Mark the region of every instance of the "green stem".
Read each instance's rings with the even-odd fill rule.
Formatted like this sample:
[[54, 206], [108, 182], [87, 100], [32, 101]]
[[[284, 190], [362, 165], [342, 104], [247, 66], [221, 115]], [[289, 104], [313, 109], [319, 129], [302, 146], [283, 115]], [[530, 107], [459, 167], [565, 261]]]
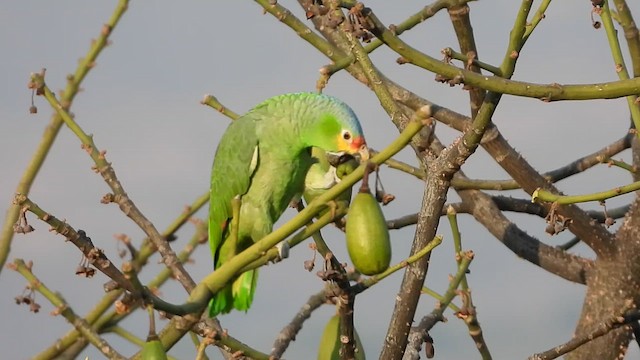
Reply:
[[635, 191], [640, 190], [640, 181], [605, 191], [590, 194], [578, 195], [560, 195], [552, 193], [550, 191], [540, 188], [536, 189], [532, 194], [532, 202], [553, 202], [562, 205], [594, 201], [602, 201], [625, 194]]
[[[618, 39], [617, 35], [617, 31], [614, 26], [609, 7], [609, 0], [605, 0], [602, 7], [600, 9], [600, 14], [607, 37], [612, 55], [615, 65], [615, 69], [620, 80], [626, 80], [630, 78], [629, 74], [627, 70]], [[632, 120], [636, 129], [640, 129], [640, 106], [637, 95], [633, 94], [626, 97]], [[636, 134], [640, 137], [640, 133]]]
[[[373, 33], [398, 54], [411, 61], [411, 63], [434, 73], [440, 74], [448, 78], [461, 78], [465, 84], [498, 93], [507, 94], [518, 96], [536, 98], [546, 101], [606, 99], [623, 97], [640, 93], [640, 78], [610, 82], [578, 85], [574, 84], [565, 85], [555, 84], [545, 85], [511, 80], [507, 79], [510, 71], [502, 71], [504, 77], [487, 76], [446, 64], [432, 57], [420, 52], [402, 40], [381, 24], [375, 16], [369, 15], [375, 25]], [[517, 51], [512, 55], [517, 58], [521, 46], [509, 46], [510, 51]], [[519, 34], [524, 35], [524, 24]], [[503, 65], [510, 61], [504, 60]], [[527, 17], [523, 17], [525, 22]]]
[[[469, 57], [463, 54], [456, 51], [450, 47], [445, 48], [441, 51], [446, 57], [464, 62], [465, 66], [468, 66], [469, 61]], [[471, 59], [472, 64], [477, 66], [498, 76], [501, 76], [502, 72], [500, 68], [486, 63], [481, 61], [476, 58]]]
[[[469, 289], [466, 273], [464, 273], [460, 282], [461, 291], [460, 296], [462, 300], [462, 309], [455, 314], [467, 324], [469, 334], [474, 342], [476, 347], [480, 353], [483, 360], [488, 360], [492, 359], [489, 349], [483, 336], [483, 332], [478, 319], [476, 309], [473, 303], [471, 292]], [[456, 212], [450, 205], [447, 209], [447, 217], [449, 221], [452, 232], [454, 246], [455, 256], [458, 267], [460, 267], [465, 254], [462, 252], [461, 235], [459, 229]]]
[[[88, 73], [93, 67], [98, 56], [107, 45], [112, 32], [128, 7], [128, 0], [120, 0], [109, 20], [103, 27], [101, 33], [92, 44], [85, 58], [80, 61], [74, 75], [69, 75], [67, 86], [62, 94], [61, 101], [65, 108], [69, 109], [79, 89], [82, 82]], [[27, 195], [58, 134], [63, 122], [58, 114], [54, 114], [41, 139], [18, 184], [15, 192]], [[9, 253], [14, 232], [13, 225], [18, 219], [20, 212], [20, 208], [13, 204], [7, 211], [4, 223], [0, 232], [0, 273], [3, 268]]]
[[124, 213], [138, 225], [153, 242], [158, 249], [166, 266], [173, 270], [174, 275], [188, 292], [195, 286], [195, 282], [177, 259], [176, 255], [165, 238], [163, 238], [155, 227], [142, 213], [128, 196], [117, 177], [113, 168], [106, 158], [105, 151], [100, 151], [95, 144], [92, 136], [85, 133], [82, 129], [59, 102], [46, 84], [43, 74], [32, 74], [31, 79], [37, 91], [43, 95], [67, 126], [78, 138], [82, 144], [82, 148], [87, 152], [94, 162], [96, 171], [101, 175], [113, 192], [102, 199], [103, 203], [116, 202]]
[[56, 307], [58, 312], [72, 325], [95, 347], [109, 359], [122, 360], [127, 359], [121, 355], [108, 343], [83, 319], [75, 314], [71, 307], [60, 297], [43, 284], [32, 272], [30, 267], [21, 259], [16, 259], [12, 264], [11, 268], [15, 270], [23, 276], [29, 283], [30, 288], [42, 294], [50, 303]]
[[382, 80], [380, 75], [369, 57], [357, 38], [353, 34], [346, 31], [343, 31], [344, 36], [350, 45], [355, 60], [359, 63], [368, 81], [369, 85], [379, 100], [382, 107], [389, 116], [391, 120], [398, 128], [402, 128], [400, 125], [406, 122], [407, 118], [391, 95], [388, 88]]
[[542, 19], [544, 19], [546, 11], [552, 0], [543, 0], [540, 4], [536, 12], [533, 17], [526, 25], [525, 31], [522, 37], [523, 41], [527, 41], [529, 37], [538, 25]]
[[[427, 20], [436, 14], [441, 10], [451, 7], [460, 6], [475, 0], [438, 0], [426, 6], [418, 12], [414, 14], [399, 24], [393, 26], [393, 32], [399, 36], [404, 32]], [[326, 65], [321, 69], [321, 73], [330, 76], [336, 72], [345, 68], [352, 64], [356, 58], [354, 54], [349, 54], [337, 60], [334, 64]], [[372, 52], [385, 43], [377, 39], [373, 39], [364, 47], [364, 51], [368, 54]], [[343, 6], [348, 7], [346, 1], [343, 1]], [[355, 5], [355, 1], [349, 5], [351, 5], [351, 6]]]
[[638, 171], [639, 170], [632, 165], [625, 162], [621, 160], [616, 160], [609, 158], [602, 158], [602, 163], [604, 163], [610, 166], [614, 166], [625, 170], [633, 174], [637, 173]]
[[[452, 278], [446, 291], [439, 300], [439, 304], [432, 310], [430, 314], [426, 316], [422, 319], [417, 327], [421, 333], [426, 334], [426, 331], [431, 329], [427, 327], [434, 325], [430, 322], [434, 319], [443, 319], [443, 314], [446, 309], [451, 303], [455, 297], [459, 285], [467, 271], [474, 255], [473, 252], [468, 251], [462, 254], [462, 258], [457, 271], [456, 275]], [[418, 344], [421, 346], [423, 341]]]
[[209, 106], [214, 109], [218, 111], [232, 120], [235, 120], [240, 117], [240, 115], [228, 108], [218, 101], [218, 99], [212, 95], [205, 95], [204, 99], [200, 102], [203, 104]]
[[[129, 313], [118, 315], [115, 312], [105, 315], [104, 314], [123, 293], [123, 288], [106, 293], [103, 297], [85, 317], [87, 323], [100, 331], [107, 322], [111, 327], [129, 315]], [[66, 334], [49, 347], [32, 358], [32, 360], [44, 360], [54, 358], [78, 341], [81, 335], [75, 328]], [[166, 238], [170, 237], [186, 223], [193, 215], [197, 211], [209, 200], [208, 192], [201, 196], [188, 206], [186, 211], [179, 215], [165, 230], [162, 235]], [[202, 238], [206, 236], [206, 228], [201, 231], [197, 231], [178, 255], [178, 259], [184, 263], [198, 246], [204, 243]], [[155, 247], [148, 241], [144, 241], [134, 260], [135, 267], [142, 267], [155, 252]], [[147, 284], [147, 287], [152, 290], [158, 288], [170, 278], [171, 272], [168, 268], [164, 268], [156, 277]]]
[[636, 77], [640, 76], [640, 34], [630, 10], [625, 0], [613, 0], [614, 3], [617, 10], [617, 19], [624, 30], [624, 34], [628, 47], [633, 66], [633, 76]]
[[354, 291], [356, 294], [360, 293], [383, 280], [385, 278], [415, 262], [431, 252], [436, 247], [442, 243], [443, 238], [439, 235], [437, 235], [423, 248], [416, 252], [411, 256], [397, 264], [390, 267], [382, 273], [369, 277], [358, 284], [354, 285]]
[[[454, 247], [454, 252], [457, 264], [459, 266], [462, 259], [462, 251], [461, 236], [457, 220], [457, 215], [454, 209], [450, 205], [447, 209], [447, 217], [451, 228]], [[466, 275], [463, 275], [460, 285], [461, 289], [468, 292], [468, 285]]]
[[[317, 221], [313, 222], [297, 233], [288, 240], [287, 241], [289, 247], [291, 248], [297, 245], [311, 236], [313, 236], [315, 241], [316, 237], [313, 235], [319, 232], [323, 227], [335, 221], [335, 219], [346, 214], [347, 212], [347, 208], [345, 204], [339, 203], [335, 211], [335, 216], [328, 212], [321, 216]], [[242, 272], [257, 268], [270, 262], [276, 260], [279, 256], [279, 252], [275, 247], [267, 251], [263, 256], [245, 266], [241, 271]]]
[[104, 330], [107, 332], [115, 334], [124, 339], [132, 344], [142, 347], [144, 345], [145, 341], [134, 334], [123, 328], [119, 326], [114, 326]]
[[437, 318], [442, 318], [443, 313], [455, 297], [458, 288], [462, 280], [465, 276], [467, 272], [474, 255], [473, 252], [468, 251], [461, 254], [461, 260], [458, 266], [458, 271], [450, 282], [446, 292], [443, 295], [439, 305], [435, 307], [435, 309], [430, 313]]
[[209, 360], [209, 359], [206, 353], [206, 349], [210, 343], [209, 339], [205, 338], [200, 341], [198, 337], [195, 333], [191, 332], [190, 331], [190, 336], [192, 341], [196, 348], [196, 360]]
[[[426, 294], [432, 297], [437, 300], [441, 303], [443, 303], [444, 299], [443, 295], [442, 295], [431, 289], [426, 286], [422, 288], [422, 293]], [[455, 312], [455, 313], [460, 312], [461, 309], [456, 305], [452, 302], [449, 302], [448, 306], [451, 310]]]

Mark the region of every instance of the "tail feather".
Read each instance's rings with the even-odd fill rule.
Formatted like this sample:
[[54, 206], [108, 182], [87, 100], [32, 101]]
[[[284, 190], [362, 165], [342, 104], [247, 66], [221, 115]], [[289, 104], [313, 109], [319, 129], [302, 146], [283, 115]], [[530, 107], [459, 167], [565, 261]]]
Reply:
[[220, 314], [224, 314], [229, 313], [234, 308], [241, 311], [247, 311], [252, 303], [255, 292], [258, 276], [258, 271], [256, 269], [241, 274], [232, 284], [224, 287], [213, 297], [209, 304], [209, 316], [214, 317]]
[[236, 310], [247, 311], [252, 303], [255, 292], [258, 276], [258, 270], [254, 269], [241, 274], [233, 283], [232, 288], [233, 302], [233, 306]]
[[225, 286], [212, 298], [209, 304], [209, 316], [214, 317], [220, 314], [224, 314], [228, 313], [232, 310], [234, 301], [233, 302], [232, 286]]

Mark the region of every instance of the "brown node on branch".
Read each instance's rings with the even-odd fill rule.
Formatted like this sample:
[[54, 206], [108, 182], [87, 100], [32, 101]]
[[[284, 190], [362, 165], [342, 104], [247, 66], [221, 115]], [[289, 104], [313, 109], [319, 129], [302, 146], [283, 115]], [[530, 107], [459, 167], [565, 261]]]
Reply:
[[345, 27], [345, 31], [351, 32], [355, 37], [367, 43], [372, 40], [374, 36], [369, 30], [373, 27], [368, 22], [366, 15], [368, 13], [368, 9], [360, 2], [358, 2], [349, 10], [347, 19], [348, 21]]
[[476, 59], [477, 61], [477, 53], [474, 51], [468, 51], [466, 55], [467, 55], [466, 68], [469, 69], [470, 69], [473, 64]]
[[602, 9], [601, 7], [604, 1], [605, 0], [592, 0], [593, 7], [590, 15], [591, 17], [592, 25], [594, 29], [600, 29], [602, 25], [601, 22], [594, 19], [594, 14], [598, 15], [598, 16], [602, 13]]
[[603, 211], [605, 218], [605, 219], [604, 223], [607, 228], [615, 224], [615, 219], [612, 217], [608, 215], [605, 201], [600, 201], [600, 205], [603, 206]]
[[317, 248], [316, 244], [312, 242], [313, 243], [309, 243], [309, 248], [313, 251], [313, 255], [312, 259], [306, 260], [304, 262], [304, 269], [310, 272], [314, 269], [315, 265], [315, 262], [317, 254]]
[[111, 33], [112, 29], [112, 26], [108, 24], [104, 24], [101, 30], [101, 35], [106, 36], [107, 36]]
[[13, 225], [13, 230], [15, 233], [22, 234], [26, 234], [31, 232], [35, 230], [28, 222], [26, 216], [26, 212], [28, 211], [28, 207], [24, 205], [20, 211], [19, 217], [17, 222]]
[[456, 86], [454, 85], [461, 83], [460, 79], [453, 79], [445, 76], [441, 74], [436, 74], [434, 78], [435, 81], [438, 82], [443, 83], [447, 83], [451, 86], [450, 87]]
[[316, 16], [321, 16], [325, 15], [329, 12], [329, 8], [323, 5], [323, 2], [318, 0], [313, 0], [310, 4], [305, 10], [306, 19], [308, 20], [313, 18]]
[[68, 308], [67, 304], [64, 304], [60, 306], [54, 308], [50, 313], [51, 316], [57, 316], [61, 314], [62, 312]]
[[396, 59], [396, 63], [400, 65], [404, 65], [405, 64], [410, 63], [410, 60], [406, 58], [401, 56]]
[[114, 304], [115, 309], [116, 313], [121, 315], [124, 314], [128, 313], [133, 309], [135, 304], [138, 299], [137, 299], [130, 293], [125, 293], [122, 297], [121, 299], [117, 300]]
[[[30, 284], [25, 286], [21, 295], [15, 297], [14, 299], [17, 305], [21, 305], [23, 304], [28, 306], [30, 311], [34, 313], [38, 313], [41, 307], [36, 301], [35, 298], [36, 293], [32, 285]], [[30, 271], [32, 264], [30, 261], [31, 266], [28, 266], [29, 271]]]
[[382, 183], [380, 175], [380, 169], [378, 166], [376, 170], [375, 189], [375, 196], [376, 200], [384, 206], [388, 205], [392, 201], [396, 198], [394, 195], [386, 192]]
[[111, 193], [107, 193], [101, 198], [100, 202], [103, 204], [108, 204], [114, 202], [115, 196], [115, 195]]
[[572, 221], [572, 219], [557, 213], [558, 203], [553, 203], [545, 219], [548, 225], [546, 227], [544, 231], [551, 235], [555, 235], [567, 229], [569, 225]]
[[[97, 249], [93, 247], [91, 252], [90, 250], [90, 258], [82, 254], [81, 259], [75, 271], [75, 275], [83, 276], [87, 278], [92, 278], [95, 274], [95, 269], [90, 266], [100, 254], [99, 250], [97, 250], [98, 254], [97, 255], [92, 252]], [[77, 232], [79, 237], [83, 240], [91, 244], [91, 240], [84, 231], [79, 229]]]

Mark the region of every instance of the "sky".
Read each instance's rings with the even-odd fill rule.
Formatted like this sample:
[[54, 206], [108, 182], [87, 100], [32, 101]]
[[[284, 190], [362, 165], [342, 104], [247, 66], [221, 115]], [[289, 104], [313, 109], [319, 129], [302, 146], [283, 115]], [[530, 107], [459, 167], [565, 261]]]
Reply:
[[[329, 61], [252, 1], [137, 2], [133, 1], [96, 65], [85, 80], [71, 110], [80, 125], [106, 153], [127, 193], [142, 211], [161, 231], [207, 188], [215, 148], [229, 120], [199, 102], [205, 94], [213, 94], [228, 107], [241, 114], [268, 97], [282, 93], [314, 90], [319, 69]], [[29, 114], [31, 95], [26, 86], [30, 73], [46, 68], [47, 84], [54, 90], [65, 88], [65, 77], [73, 71], [115, 6], [116, 1], [93, 2], [62, 0], [54, 2], [9, 0], [0, 3], [0, 77], [0, 213], [5, 214], [18, 182], [53, 112], [43, 98], [35, 98], [38, 114]], [[460, 215], [464, 247], [476, 253], [468, 279], [486, 340], [495, 359], [523, 358], [569, 340], [581, 308], [585, 288], [549, 274], [515, 256], [469, 217]], [[510, 142], [539, 171], [551, 170], [596, 150], [623, 136], [629, 126], [626, 100], [544, 103], [537, 100], [505, 96], [492, 120]], [[111, 259], [118, 262], [115, 234], [125, 233], [138, 244], [144, 235], [115, 205], [102, 205], [99, 201], [109, 188], [91, 169], [91, 161], [69, 129], [62, 129], [33, 187], [29, 197], [47, 211], [86, 232]], [[617, 80], [604, 31], [592, 29], [588, 0], [555, 1], [521, 53], [514, 79], [538, 83], [592, 83]], [[255, 302], [248, 313], [232, 313], [219, 319], [229, 333], [267, 353], [277, 334], [311, 295], [323, 287], [321, 279], [303, 269], [303, 262], [313, 255], [305, 244], [293, 249], [290, 259], [262, 269]], [[29, 215], [36, 232], [15, 236], [9, 260], [20, 257], [34, 262], [33, 272], [51, 289], [61, 293], [77, 314], [85, 314], [101, 296], [106, 277], [100, 274], [89, 280], [73, 275], [81, 254], [61, 237], [47, 231], [48, 226]], [[71, 327], [63, 318], [48, 315], [54, 307], [38, 294], [42, 310], [37, 315], [14, 303], [14, 297], [21, 294], [26, 281], [16, 273], [5, 269], [0, 274], [0, 345], [6, 358], [26, 360], [54, 342]], [[355, 321], [367, 355], [374, 359], [379, 354], [402, 275], [396, 274], [357, 297]], [[392, 141], [396, 130], [371, 92], [344, 72], [333, 76], [325, 92], [347, 101], [359, 117], [370, 145], [379, 150]], [[470, 2], [472, 21], [481, 59], [494, 65], [502, 62], [518, 1]], [[433, 81], [433, 75], [408, 65], [396, 65], [394, 53], [382, 48], [371, 55], [374, 62], [389, 77], [435, 103], [468, 115], [468, 96], [463, 90]], [[432, 332], [438, 359], [479, 358], [464, 324], [448, 312], [449, 322], [437, 325]], [[458, 44], [445, 11], [403, 35], [403, 39], [431, 56], [440, 57], [440, 49]], [[383, 210], [388, 220], [419, 210], [423, 183], [390, 169], [381, 170], [386, 189], [398, 198]], [[571, 194], [601, 190], [628, 183], [631, 179], [618, 169], [601, 166], [558, 184], [560, 189]], [[314, 313], [284, 356], [290, 360], [314, 357], [320, 334], [334, 310], [326, 305]], [[448, 275], [456, 272], [449, 227], [443, 220], [438, 231], [446, 240], [433, 254], [426, 285], [444, 293]], [[425, 6], [425, 1], [366, 1], [385, 24], [398, 23]], [[484, 151], [479, 150], [462, 167], [470, 178], [506, 179], [506, 175]], [[572, 235], [545, 236], [543, 220], [508, 213], [525, 231], [554, 246], [570, 239]], [[414, 228], [392, 231], [393, 264], [408, 256]], [[210, 255], [204, 246], [186, 267], [197, 281], [211, 271]], [[349, 262], [341, 234], [331, 229], [324, 234], [340, 261]], [[141, 338], [146, 335], [146, 318], [137, 314], [123, 324]], [[161, 292], [167, 301], [184, 302], [185, 294], [181, 287], [170, 282]], [[194, 358], [193, 345], [185, 338], [170, 353], [178, 359]], [[105, 338], [129, 357], [137, 348], [110, 334]], [[179, 232], [174, 249], [180, 250], [194, 231], [189, 224]], [[436, 301], [425, 296], [418, 307], [418, 319], [432, 310]], [[458, 134], [440, 123], [436, 133], [449, 144]], [[89, 347], [80, 358], [101, 359], [101, 354]], [[295, 1], [280, 1], [299, 16], [303, 16]], [[29, 346], [10, 346], [15, 338], [27, 338]], [[403, 151], [398, 158], [416, 165], [409, 151]], [[612, 207], [630, 201], [628, 196], [607, 202]], [[573, 250], [585, 256], [593, 255], [582, 245]], [[141, 273], [142, 282], [153, 278], [153, 270]], [[627, 358], [637, 358], [639, 351], [633, 344]], [[628, 1], [638, 19], [640, 4]], [[216, 349], [209, 349], [211, 358], [220, 358]], [[520, 190], [507, 194], [526, 198]], [[281, 223], [295, 214], [288, 210]], [[628, 152], [617, 157], [629, 161]], [[196, 215], [206, 217], [206, 208]], [[449, 202], [458, 198], [451, 192]]]

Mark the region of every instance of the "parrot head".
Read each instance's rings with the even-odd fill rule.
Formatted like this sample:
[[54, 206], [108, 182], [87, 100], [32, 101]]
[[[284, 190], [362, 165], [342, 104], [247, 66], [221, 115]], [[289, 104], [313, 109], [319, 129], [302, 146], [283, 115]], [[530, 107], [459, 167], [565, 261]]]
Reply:
[[370, 157], [369, 152], [359, 120], [351, 108], [339, 99], [322, 94], [317, 94], [307, 93], [316, 104], [314, 113], [318, 115], [308, 129], [302, 134], [308, 146], [313, 146], [321, 148], [327, 152], [342, 153], [353, 155], [359, 155], [361, 162], [366, 162]]
[[337, 138], [338, 148], [339, 151], [348, 154], [352, 155], [356, 153], [360, 155], [360, 162], [367, 162], [370, 156], [368, 148], [365, 140], [363, 134], [358, 134], [354, 135], [353, 132], [347, 129], [343, 129]]

